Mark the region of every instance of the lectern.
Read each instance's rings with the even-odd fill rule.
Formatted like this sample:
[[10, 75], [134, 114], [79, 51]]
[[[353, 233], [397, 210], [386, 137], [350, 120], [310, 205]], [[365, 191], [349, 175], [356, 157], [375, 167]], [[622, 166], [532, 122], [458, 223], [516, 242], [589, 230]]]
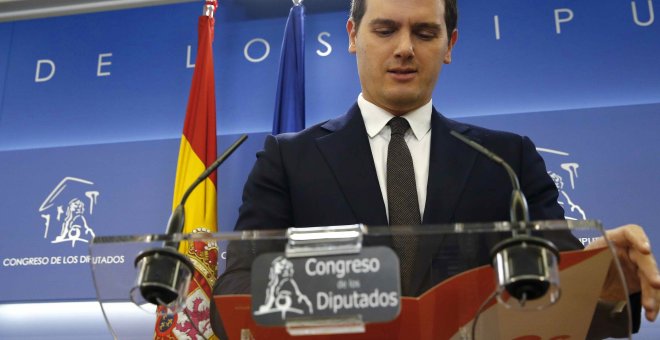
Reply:
[[[118, 339], [151, 337], [154, 331], [156, 307], [142, 296], [136, 281], [139, 274], [135, 261], [140, 255], [168, 244], [192, 242], [200, 247], [219, 248], [218, 264], [221, 273], [227, 264], [231, 272], [221, 278], [220, 293], [213, 297], [224, 331], [229, 339], [275, 339], [311, 336], [321, 339], [578, 339], [607, 336], [631, 337], [631, 313], [625, 301], [628, 295], [618, 263], [610, 247], [586, 250], [575, 249], [579, 242], [587, 243], [598, 237], [605, 237], [602, 226], [596, 221], [563, 221], [503, 222], [494, 223], [435, 225], [409, 227], [337, 226], [279, 230], [266, 229], [230, 233], [120, 236], [95, 237], [89, 248], [92, 258], [124, 257], [123, 263], [92, 261], [92, 270], [98, 298], [110, 331]], [[169, 313], [173, 322], [194, 326], [202, 333], [208, 332], [212, 320], [196, 318], [197, 312], [212, 307], [184, 295], [179, 299], [173, 299], [164, 313]], [[417, 245], [417, 256], [408, 292], [402, 292], [399, 271], [398, 250], [392, 247], [392, 239], [403, 235], [415, 238]], [[604, 286], [619, 291], [617, 301], [605, 301], [600, 297]], [[545, 242], [554, 244], [559, 252], [548, 250]]]

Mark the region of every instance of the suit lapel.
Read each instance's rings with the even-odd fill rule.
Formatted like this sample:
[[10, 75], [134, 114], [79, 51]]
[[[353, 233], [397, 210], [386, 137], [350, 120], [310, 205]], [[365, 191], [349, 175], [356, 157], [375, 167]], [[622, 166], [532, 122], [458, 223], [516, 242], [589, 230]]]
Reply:
[[385, 209], [376, 173], [368, 137], [359, 108], [356, 103], [345, 115], [327, 122], [322, 127], [331, 133], [316, 139], [317, 146], [333, 173], [343, 193], [353, 212], [357, 222], [375, 226], [387, 225], [387, 220]]
[[431, 122], [432, 126], [431, 145], [429, 164], [429, 175], [427, 187], [427, 196], [423, 220], [423, 224], [443, 224], [455, 222], [453, 218], [456, 205], [469, 177], [477, 155], [473, 150], [456, 138], [448, 134], [452, 129], [462, 134], [470, 128], [466, 125], [455, 123], [443, 117], [434, 109]]

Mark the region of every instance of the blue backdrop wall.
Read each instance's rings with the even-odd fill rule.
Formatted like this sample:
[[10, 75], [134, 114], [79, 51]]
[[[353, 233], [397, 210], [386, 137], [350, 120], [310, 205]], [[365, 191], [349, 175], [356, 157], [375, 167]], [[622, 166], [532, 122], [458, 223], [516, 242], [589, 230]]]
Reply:
[[[83, 263], [90, 235], [163, 233], [169, 213], [178, 149], [195, 54], [197, 21], [202, 4], [192, 3], [4, 23], [0, 24], [0, 194], [0, 231], [4, 237], [0, 249], [0, 302], [92, 300], [94, 296], [88, 264]], [[645, 225], [654, 243], [660, 244], [658, 205], [660, 158], [660, 29], [653, 0], [577, 1], [470, 0], [460, 2], [459, 37], [451, 65], [445, 67], [434, 95], [434, 105], [447, 116], [467, 122], [528, 135], [535, 141], [553, 174], [563, 185], [560, 199], [569, 218], [601, 219], [608, 228], [629, 222]], [[222, 150], [240, 133], [250, 132], [251, 138], [219, 171], [219, 229], [230, 231], [236, 218], [242, 185], [267, 132], [271, 130], [280, 46], [290, 1], [261, 12], [253, 2], [221, 1], [216, 23], [215, 56], [219, 145]], [[343, 113], [360, 92], [354, 57], [347, 53], [346, 16], [347, 0], [338, 6], [309, 12], [306, 19], [306, 105], [308, 126]], [[90, 231], [78, 237], [60, 234], [64, 212], [73, 197], [85, 206], [84, 216]], [[46, 277], [51, 284], [45, 286], [36, 278]]]

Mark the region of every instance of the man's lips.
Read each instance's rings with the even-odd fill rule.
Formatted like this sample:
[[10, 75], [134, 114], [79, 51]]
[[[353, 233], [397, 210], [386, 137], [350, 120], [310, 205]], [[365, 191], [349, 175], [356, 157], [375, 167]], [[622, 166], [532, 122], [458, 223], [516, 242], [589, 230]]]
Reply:
[[393, 69], [388, 69], [388, 73], [403, 74], [415, 73], [418, 72], [414, 69], [410, 68], [391, 68]]
[[394, 68], [387, 71], [390, 76], [392, 76], [395, 80], [404, 81], [412, 79], [416, 76], [417, 72], [415, 69], [409, 68]]

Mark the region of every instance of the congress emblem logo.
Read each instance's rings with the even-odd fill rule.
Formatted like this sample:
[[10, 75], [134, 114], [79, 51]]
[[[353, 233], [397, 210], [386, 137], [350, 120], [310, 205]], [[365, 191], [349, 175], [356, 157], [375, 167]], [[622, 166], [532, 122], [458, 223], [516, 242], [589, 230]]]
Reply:
[[83, 179], [72, 177], [66, 177], [55, 186], [42, 203], [38, 210], [44, 223], [43, 239], [49, 239], [53, 244], [65, 243], [70, 244], [74, 248], [78, 242], [87, 243], [96, 235], [90, 222], [92, 216], [99, 196], [99, 191], [95, 190], [93, 182]]

